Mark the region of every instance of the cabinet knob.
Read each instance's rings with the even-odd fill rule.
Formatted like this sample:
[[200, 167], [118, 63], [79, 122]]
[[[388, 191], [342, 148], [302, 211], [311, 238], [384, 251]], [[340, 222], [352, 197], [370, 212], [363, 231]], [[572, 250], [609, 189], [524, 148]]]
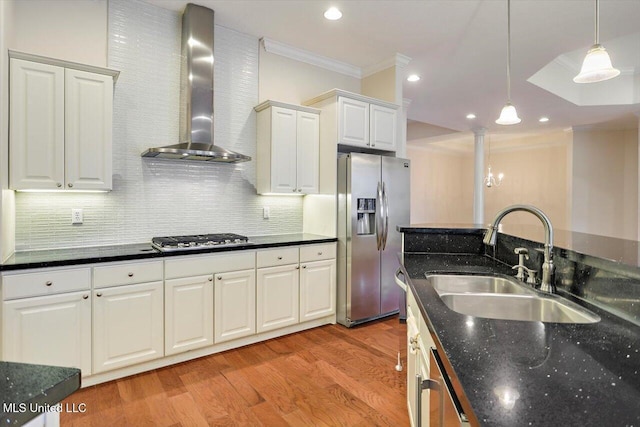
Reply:
[[47, 286], [52, 286], [53, 282], [52, 284], [52, 281], [48, 281], [44, 284]]
[[99, 291], [96, 295], [97, 297], [101, 297], [103, 294], [100, 292]]
[[291, 190], [294, 192], [296, 192], [298, 190], [294, 188], [294, 189]]
[[73, 184], [72, 183], [68, 183], [68, 187], [71, 188], [73, 187]]
[[300, 189], [297, 189], [298, 192], [302, 192], [302, 189], [298, 188]]
[[217, 276], [217, 280], [222, 280], [222, 277], [221, 276]]
[[305, 269], [308, 267], [305, 265], [303, 265], [302, 268]]
[[320, 256], [324, 253], [321, 251], [319, 251], [318, 254]]
[[84, 295], [81, 297], [85, 300], [89, 298], [89, 296], [85, 294], [86, 295]]
[[282, 260], [284, 258], [282, 256], [278, 256], [277, 258], [278, 260]]
[[59, 188], [62, 187], [62, 184], [58, 182], [57, 184], [56, 182], [56, 186]]
[[298, 269], [301, 267], [299, 266], [294, 267], [297, 269]]
[[133, 272], [129, 272], [128, 275], [128, 277], [133, 277], [134, 275], [134, 273]]
[[375, 143], [371, 143], [371, 147], [375, 147]]
[[209, 282], [213, 281], [213, 279], [210, 275], [210, 277], [208, 277], [208, 281], [211, 281]]

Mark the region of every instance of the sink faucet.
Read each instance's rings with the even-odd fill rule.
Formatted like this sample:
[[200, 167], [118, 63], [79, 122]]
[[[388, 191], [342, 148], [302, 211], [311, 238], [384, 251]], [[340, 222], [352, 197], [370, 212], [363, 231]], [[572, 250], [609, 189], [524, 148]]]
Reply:
[[523, 211], [531, 213], [541, 220], [544, 226], [545, 235], [544, 252], [544, 261], [542, 267], [542, 277], [540, 290], [545, 292], [552, 293], [556, 293], [556, 288], [553, 282], [553, 277], [555, 268], [553, 264], [552, 256], [553, 242], [553, 229], [550, 221], [546, 214], [536, 207], [528, 205], [513, 205], [505, 208], [496, 214], [492, 224], [488, 227], [483, 240], [484, 244], [495, 246], [496, 242], [498, 227], [503, 218], [508, 214], [515, 211]]

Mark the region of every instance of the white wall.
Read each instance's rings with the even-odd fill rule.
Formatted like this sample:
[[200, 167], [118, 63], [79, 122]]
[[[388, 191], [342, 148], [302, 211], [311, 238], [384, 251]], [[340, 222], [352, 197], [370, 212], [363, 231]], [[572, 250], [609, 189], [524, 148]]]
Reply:
[[260, 51], [259, 78], [259, 101], [271, 100], [299, 104], [320, 94], [335, 88], [339, 88], [356, 93], [360, 93], [361, 87], [360, 79], [305, 63], [272, 53], [267, 52], [261, 45]]
[[407, 144], [407, 156], [411, 161], [411, 223], [417, 224], [424, 223], [473, 223], [473, 162], [471, 154], [435, 148], [426, 144], [422, 146]]
[[575, 231], [634, 240], [638, 240], [638, 133], [637, 129], [627, 130], [610, 130], [574, 129], [572, 179], [573, 183], [572, 222]]
[[14, 23], [15, 38], [8, 48], [24, 52], [103, 67], [107, 66], [107, 26], [108, 0], [20, 0], [13, 1], [15, 10]]

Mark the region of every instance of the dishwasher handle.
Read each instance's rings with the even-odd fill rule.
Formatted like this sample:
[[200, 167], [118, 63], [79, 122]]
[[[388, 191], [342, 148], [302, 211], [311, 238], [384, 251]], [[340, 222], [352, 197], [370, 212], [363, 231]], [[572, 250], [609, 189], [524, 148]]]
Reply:
[[407, 284], [398, 276], [402, 274], [404, 277], [404, 274], [401, 269], [402, 268], [398, 268], [395, 273], [394, 276], [395, 283], [406, 293], [407, 291]]

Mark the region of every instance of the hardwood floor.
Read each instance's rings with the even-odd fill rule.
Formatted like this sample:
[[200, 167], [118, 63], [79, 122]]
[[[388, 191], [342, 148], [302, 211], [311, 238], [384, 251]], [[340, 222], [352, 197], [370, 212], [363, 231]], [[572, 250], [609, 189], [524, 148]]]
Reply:
[[394, 369], [399, 345], [405, 355], [404, 339], [406, 327], [394, 317], [349, 329], [339, 325], [325, 326], [122, 379], [79, 390], [63, 402], [63, 406], [86, 404], [86, 413], [61, 413], [62, 426], [303, 426], [409, 426], [406, 404], [406, 371], [398, 372]]

